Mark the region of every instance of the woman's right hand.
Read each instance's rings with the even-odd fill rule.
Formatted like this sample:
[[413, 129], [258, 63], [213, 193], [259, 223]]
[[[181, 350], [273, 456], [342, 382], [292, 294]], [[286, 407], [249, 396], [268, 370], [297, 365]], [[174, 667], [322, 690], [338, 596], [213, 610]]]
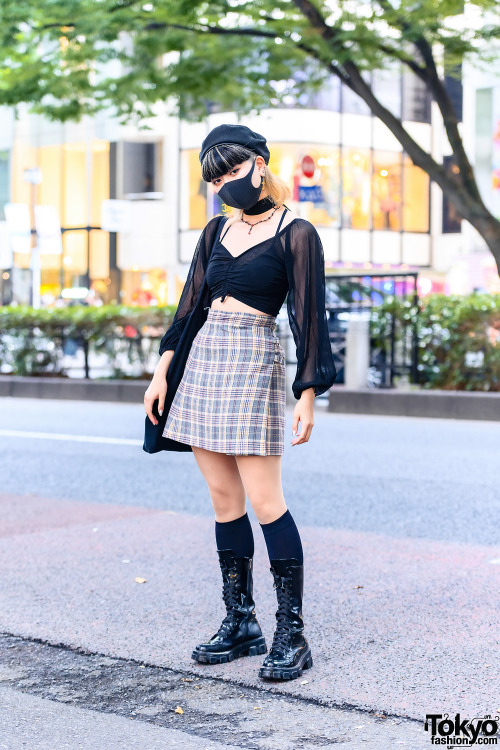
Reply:
[[150, 420], [155, 426], [159, 423], [153, 413], [153, 404], [156, 399], [158, 399], [158, 411], [161, 417], [164, 408], [167, 389], [167, 382], [164, 374], [160, 372], [155, 374], [148, 388], [145, 393], [144, 400], [144, 404], [146, 412]]

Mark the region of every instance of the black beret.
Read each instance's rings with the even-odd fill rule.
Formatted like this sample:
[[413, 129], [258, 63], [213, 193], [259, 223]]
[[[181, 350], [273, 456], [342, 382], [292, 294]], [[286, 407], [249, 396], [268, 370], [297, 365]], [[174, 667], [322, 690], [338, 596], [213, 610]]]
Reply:
[[257, 154], [263, 157], [266, 164], [269, 164], [270, 152], [266, 145], [266, 139], [246, 126], [242, 125], [228, 124], [223, 124], [213, 128], [203, 141], [201, 150], [199, 154], [199, 159], [201, 163], [206, 154], [212, 147], [225, 143], [235, 143], [246, 147]]

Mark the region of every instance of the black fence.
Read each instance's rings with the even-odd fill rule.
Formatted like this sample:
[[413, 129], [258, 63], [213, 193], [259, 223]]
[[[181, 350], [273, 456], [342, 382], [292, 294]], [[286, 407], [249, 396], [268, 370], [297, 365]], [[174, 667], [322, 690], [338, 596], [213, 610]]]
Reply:
[[[344, 369], [346, 349], [346, 337], [350, 316], [354, 313], [366, 311], [368, 317], [373, 321], [374, 314], [383, 302], [393, 296], [402, 301], [408, 301], [418, 309], [418, 273], [375, 273], [347, 275], [326, 275], [326, 306], [330, 336], [335, 363], [338, 371], [336, 384], [344, 382]], [[387, 336], [372, 337], [370, 344], [370, 368], [368, 376], [368, 385], [372, 387], [387, 388], [393, 387], [395, 376], [407, 375], [410, 382], [418, 383], [418, 335], [415, 317], [411, 320], [405, 320], [388, 312]]]

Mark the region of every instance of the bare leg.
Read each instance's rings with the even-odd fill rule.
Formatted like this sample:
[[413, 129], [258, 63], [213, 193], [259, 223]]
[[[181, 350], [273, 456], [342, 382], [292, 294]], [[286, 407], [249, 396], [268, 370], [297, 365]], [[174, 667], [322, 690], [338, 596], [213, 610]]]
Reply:
[[236, 462], [235, 456], [230, 456], [201, 448], [192, 445], [193, 453], [201, 472], [205, 479], [210, 493], [216, 521], [223, 523], [234, 520], [245, 514], [246, 501], [244, 488]]
[[235, 457], [241, 480], [260, 524], [270, 523], [284, 514], [287, 508], [283, 493], [281, 478], [281, 456], [240, 455]]

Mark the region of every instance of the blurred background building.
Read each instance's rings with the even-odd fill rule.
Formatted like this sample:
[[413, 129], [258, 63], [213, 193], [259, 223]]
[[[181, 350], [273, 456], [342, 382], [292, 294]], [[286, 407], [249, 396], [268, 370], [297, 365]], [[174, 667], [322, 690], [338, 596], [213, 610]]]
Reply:
[[[205, 134], [220, 122], [237, 122], [236, 114], [211, 111], [205, 123], [191, 124], [169, 115], [165, 107], [158, 106], [158, 115], [148, 121], [149, 130], [121, 126], [106, 114], [77, 123], [54, 123], [18, 107], [16, 119], [12, 110], [0, 108], [0, 302], [30, 304], [32, 255], [26, 228], [28, 214], [39, 227], [41, 305], [50, 306], [62, 297], [84, 298], [96, 304], [115, 301], [126, 305], [175, 304], [179, 297], [197, 238], [208, 220], [221, 209], [213, 190], [201, 180], [198, 152]], [[323, 241], [327, 272], [418, 271], [421, 295], [438, 291], [465, 293], [475, 288], [500, 291], [494, 260], [476, 233], [463, 223], [439, 188], [410, 159], [386, 127], [370, 114], [363, 102], [333, 77], [320, 93], [300, 102], [267, 110], [257, 117], [243, 117], [243, 122], [266, 136], [271, 152], [270, 168], [288, 183], [294, 195], [288, 206], [316, 227]], [[447, 80], [458, 113], [467, 113], [463, 127], [470, 158], [475, 162], [480, 186], [491, 210], [500, 211], [500, 84], [473, 76]], [[380, 100], [402, 120], [415, 139], [439, 161], [450, 159], [438, 114], [421, 83], [411, 73], [373, 72], [372, 85]], [[8, 213], [9, 204], [25, 204], [25, 218]], [[54, 230], [54, 221], [61, 229], [63, 242]]]

